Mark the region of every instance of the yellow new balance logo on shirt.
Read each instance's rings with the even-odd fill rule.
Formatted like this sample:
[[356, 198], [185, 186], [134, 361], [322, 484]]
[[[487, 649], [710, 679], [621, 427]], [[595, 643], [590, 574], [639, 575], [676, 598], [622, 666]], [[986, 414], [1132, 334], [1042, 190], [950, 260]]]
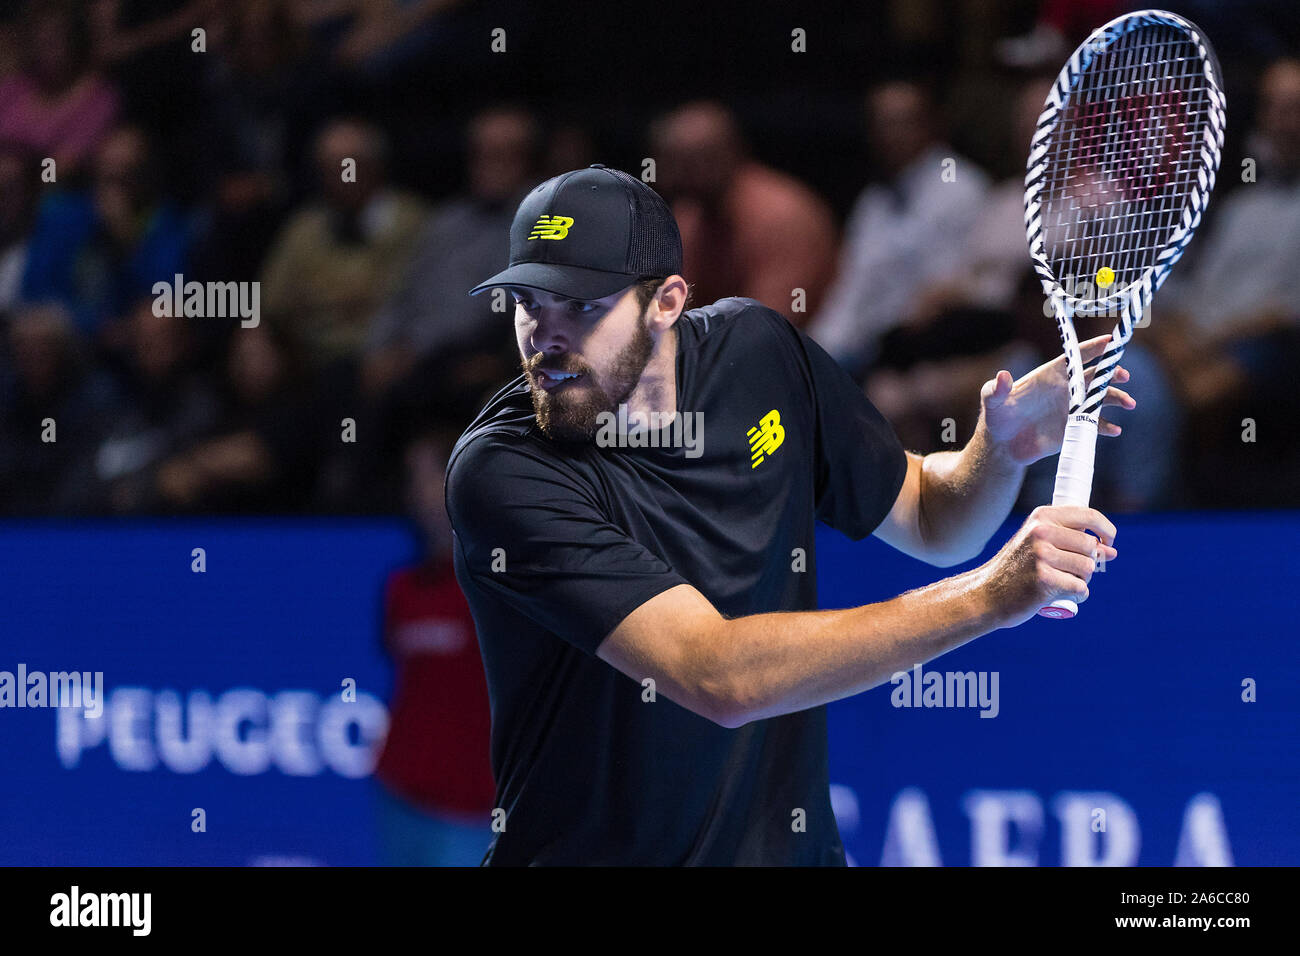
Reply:
[[562, 216], [543, 216], [539, 217], [528, 239], [541, 239], [560, 240], [566, 237], [569, 229], [574, 223], [574, 218]]
[[780, 412], [774, 409], [760, 420], [760, 426], [748, 429], [749, 444], [751, 449], [751, 469], [756, 468], [765, 458], [779, 448], [784, 441], [785, 431], [780, 422]]

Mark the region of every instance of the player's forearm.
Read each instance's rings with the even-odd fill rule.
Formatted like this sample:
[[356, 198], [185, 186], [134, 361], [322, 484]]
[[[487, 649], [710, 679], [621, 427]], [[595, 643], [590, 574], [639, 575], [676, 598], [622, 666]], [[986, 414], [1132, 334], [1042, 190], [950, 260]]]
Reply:
[[932, 659], [1002, 625], [990, 592], [987, 568], [980, 567], [881, 603], [843, 610], [760, 614], [724, 621], [714, 639], [708, 669], [716, 676], [711, 682], [719, 722], [731, 726], [802, 710], [863, 692], [888, 680], [893, 674]]
[[942, 563], [955, 564], [975, 557], [1007, 517], [1019, 493], [1025, 470], [1024, 466], [1016, 463], [989, 438], [982, 416], [973, 436], [962, 451], [932, 453], [923, 459], [920, 501], [921, 535], [933, 555], [948, 559]]

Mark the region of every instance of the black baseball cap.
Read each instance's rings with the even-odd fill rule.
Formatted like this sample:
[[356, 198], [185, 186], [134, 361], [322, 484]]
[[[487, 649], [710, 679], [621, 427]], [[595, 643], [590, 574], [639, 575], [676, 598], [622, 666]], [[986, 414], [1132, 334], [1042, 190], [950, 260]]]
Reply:
[[641, 180], [621, 171], [598, 164], [556, 176], [533, 189], [520, 203], [511, 227], [509, 267], [470, 290], [471, 296], [495, 287], [512, 286], [537, 289], [568, 298], [588, 300], [609, 296], [643, 278], [680, 274], [682, 267], [682, 243], [676, 223], [665, 201]]

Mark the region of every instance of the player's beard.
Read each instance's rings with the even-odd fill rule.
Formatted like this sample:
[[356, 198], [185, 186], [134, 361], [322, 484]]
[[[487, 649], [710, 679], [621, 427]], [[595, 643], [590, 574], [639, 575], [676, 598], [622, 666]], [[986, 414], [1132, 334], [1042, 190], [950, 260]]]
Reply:
[[[616, 413], [619, 406], [625, 404], [635, 389], [653, 353], [654, 341], [644, 321], [637, 321], [631, 340], [619, 351], [605, 377], [605, 387], [597, 384], [588, 365], [578, 362], [566, 363], [561, 369], [547, 362], [547, 367], [560, 371], [581, 373], [583, 377], [579, 382], [550, 392], [533, 385], [531, 395], [538, 425], [546, 436], [554, 440], [568, 442], [585, 442], [593, 439], [598, 429], [601, 413]], [[540, 354], [523, 367], [532, 385], [531, 371], [542, 364]]]

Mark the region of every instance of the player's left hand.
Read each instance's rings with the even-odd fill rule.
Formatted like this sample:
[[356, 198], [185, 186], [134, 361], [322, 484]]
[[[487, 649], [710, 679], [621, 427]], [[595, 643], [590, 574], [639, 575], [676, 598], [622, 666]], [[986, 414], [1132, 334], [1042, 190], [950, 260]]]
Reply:
[[[995, 378], [985, 383], [981, 391], [982, 419], [991, 439], [1017, 463], [1027, 465], [1060, 451], [1068, 410], [1068, 386], [1065, 356], [1061, 355], [1014, 381], [1009, 371], [999, 371]], [[1137, 405], [1131, 395], [1111, 384], [1103, 400], [1103, 405], [1132, 409]], [[1080, 352], [1085, 364], [1101, 354], [1111, 335], [1103, 335], [1081, 343]], [[1121, 433], [1120, 425], [1100, 419], [1098, 436], [1114, 437]], [[1122, 384], [1130, 379], [1128, 371], [1121, 366], [1116, 369], [1110, 382]], [[1092, 372], [1085, 374], [1085, 387], [1091, 383]]]

